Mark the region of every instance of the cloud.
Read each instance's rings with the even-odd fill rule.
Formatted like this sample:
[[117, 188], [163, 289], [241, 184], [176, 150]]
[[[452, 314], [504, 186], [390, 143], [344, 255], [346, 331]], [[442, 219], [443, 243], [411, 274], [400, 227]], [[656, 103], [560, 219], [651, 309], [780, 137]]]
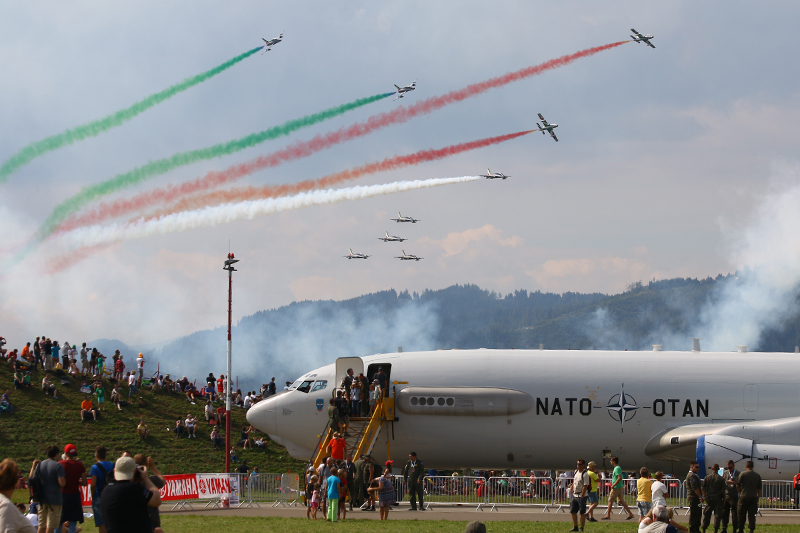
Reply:
[[522, 237], [516, 236], [505, 238], [502, 237], [503, 232], [491, 224], [487, 224], [479, 228], [466, 230], [462, 232], [456, 232], [450, 233], [443, 239], [437, 240], [426, 237], [419, 239], [419, 243], [428, 244], [442, 248], [445, 252], [444, 258], [450, 257], [461, 253], [467, 249], [471, 243], [475, 243], [485, 241], [489, 241], [505, 247], [516, 247], [523, 243]]
[[[644, 260], [621, 257], [605, 256], [607, 257], [590, 257], [567, 259], [555, 259], [546, 261], [537, 269], [526, 270], [525, 274], [533, 278], [542, 289], [551, 290], [557, 289], [570, 290], [598, 290], [602, 287], [612, 286], [621, 289], [633, 281], [649, 278], [653, 273], [652, 267]], [[640, 246], [633, 252], [637, 255], [642, 256], [642, 250]], [[568, 284], [572, 289], [563, 289]]]

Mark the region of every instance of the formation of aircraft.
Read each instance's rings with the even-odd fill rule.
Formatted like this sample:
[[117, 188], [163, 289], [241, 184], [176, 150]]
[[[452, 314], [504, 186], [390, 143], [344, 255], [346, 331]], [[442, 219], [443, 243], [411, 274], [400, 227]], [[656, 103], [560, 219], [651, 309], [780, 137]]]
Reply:
[[261, 39], [265, 42], [265, 48], [263, 53], [262, 51], [262, 54], [267, 52], [270, 51], [273, 46], [281, 42], [283, 38], [283, 33], [282, 31], [278, 38], [273, 38], [268, 40], [264, 38]]
[[398, 218], [395, 218], [389, 219], [398, 222], [408, 222], [415, 223], [421, 221], [419, 220], [409, 216], [403, 217], [400, 212], [398, 212]]
[[371, 256], [367, 255], [353, 252], [352, 249], [349, 249], [349, 254], [343, 257], [350, 259], [366, 259]]
[[402, 242], [409, 239], [407, 239], [395, 236], [389, 236], [388, 231], [387, 231], [385, 235], [385, 237], [381, 237], [377, 239], [382, 240], [385, 242]]
[[636, 31], [635, 29], [631, 28], [631, 30], [635, 35], [631, 35], [632, 40], [635, 42], [642, 42], [651, 47], [655, 49], [655, 46], [649, 41], [655, 37], [649, 34], [642, 34]]
[[[257, 403], [246, 414], [248, 421], [286, 449], [296, 460], [309, 460], [329, 419], [324, 409], [349, 368], [373, 381], [380, 366], [388, 379], [390, 397], [394, 399], [391, 427], [376, 435], [372, 456], [382, 465], [390, 449], [395, 460], [413, 449], [432, 468], [460, 470], [466, 466], [478, 469], [570, 470], [579, 456], [609, 467], [609, 458], [617, 455], [626, 471], [642, 467], [684, 478], [690, 461], [699, 461], [702, 477], [712, 464], [733, 460], [741, 472], [747, 460], [754, 460], [755, 470], [766, 480], [791, 480], [800, 465], [800, 418], [797, 411], [797, 383], [790, 377], [800, 375], [800, 359], [794, 353], [759, 353], [672, 351], [491, 350], [477, 349], [378, 354], [364, 357], [343, 357], [303, 375], [286, 391]], [[653, 373], [653, 363], [669, 369], [668, 375]], [[574, 372], [589, 367], [592, 372]]]
[[397, 89], [396, 93], [397, 95], [395, 99], [396, 100], [404, 97], [405, 93], [416, 90], [416, 78], [411, 84], [401, 87], [395, 84], [396, 89]]
[[505, 174], [501, 172], [497, 173], [493, 173], [488, 167], [487, 170], [487, 174], [483, 174], [479, 176], [486, 178], [487, 179], [502, 179], [504, 180], [512, 176], [508, 175], [505, 175]]
[[553, 139], [558, 143], [558, 139], [553, 130], [558, 127], [558, 124], [553, 123], [553, 124], [548, 123], [541, 113], [537, 113], [544, 126], [540, 125], [537, 121], [537, 126], [539, 130], [543, 133], [543, 135], [549, 132]]
[[413, 260], [418, 261], [424, 258], [411, 254], [406, 254], [404, 250], [403, 250], [401, 256], [397, 256], [396, 258], [403, 260]]

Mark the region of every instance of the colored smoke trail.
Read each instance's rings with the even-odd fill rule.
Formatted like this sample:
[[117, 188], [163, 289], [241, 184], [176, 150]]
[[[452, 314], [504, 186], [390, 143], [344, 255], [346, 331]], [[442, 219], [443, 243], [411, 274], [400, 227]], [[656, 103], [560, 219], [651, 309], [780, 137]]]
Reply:
[[110, 217], [120, 216], [155, 204], [178, 201], [155, 215], [160, 216], [222, 203], [269, 198], [329, 187], [370, 174], [419, 164], [459, 154], [464, 152], [497, 144], [526, 135], [532, 131], [524, 131], [457, 144], [438, 149], [423, 150], [410, 155], [396, 156], [333, 174], [314, 180], [306, 180], [299, 183], [259, 187], [242, 187], [187, 196], [187, 190], [181, 186], [176, 186], [159, 189], [99, 206], [93, 210], [67, 220], [58, 228], [57, 232], [65, 232], [79, 227], [97, 223]]
[[[136, 202], [124, 201], [113, 204], [119, 206], [119, 211], [105, 210], [97, 215], [97, 221], [173, 199], [179, 194], [189, 194], [211, 189], [239, 179], [254, 172], [302, 158], [342, 142], [363, 136], [389, 125], [403, 123], [417, 116], [430, 113], [447, 105], [482, 93], [490, 89], [499, 87], [567, 65], [575, 61], [624, 44], [630, 41], [621, 41], [587, 49], [468, 86], [441, 96], [423, 100], [407, 108], [401, 107], [393, 111], [372, 116], [364, 122], [341, 128], [337, 131], [318, 135], [308, 141], [301, 141], [266, 156], [262, 156], [245, 163], [234, 165], [223, 171], [213, 171], [200, 178], [179, 185], [157, 190], [135, 197]], [[39, 239], [43, 238], [55, 231], [57, 225], [69, 214], [83, 206], [83, 201], [77, 206], [73, 205], [75, 199], [70, 199], [55, 208], [60, 212], [53, 212], [40, 230]]]
[[386, 184], [306, 192], [292, 196], [250, 201], [228, 204], [172, 214], [147, 220], [143, 219], [128, 223], [117, 223], [104, 226], [96, 225], [77, 229], [63, 235], [60, 240], [69, 247], [81, 248], [99, 246], [125, 240], [145, 238], [154, 235], [185, 231], [197, 228], [208, 227], [280, 212], [318, 205], [334, 204], [344, 201], [354, 201], [371, 197], [478, 180], [479, 176], [467, 176], [455, 178], [439, 178], [424, 180], [394, 182]]
[[85, 187], [80, 192], [56, 206], [38, 232], [40, 239], [52, 233], [61, 221], [71, 214], [81, 209], [90, 202], [98, 198], [137, 184], [183, 166], [205, 160], [232, 154], [266, 141], [288, 135], [295, 131], [341, 115], [347, 112], [388, 97], [395, 93], [382, 93], [330, 108], [298, 119], [294, 119], [277, 126], [231, 141], [200, 149], [177, 153], [170, 157], [153, 161], [105, 181]]
[[29, 144], [13, 155], [0, 166], [0, 183], [4, 183], [14, 171], [38, 157], [67, 145], [92, 137], [97, 136], [108, 130], [121, 125], [143, 112], [175, 95], [207, 80], [251, 56], [263, 48], [259, 46], [235, 57], [207, 71], [187, 79], [164, 90], [149, 96], [127, 108], [123, 109], [105, 117]]

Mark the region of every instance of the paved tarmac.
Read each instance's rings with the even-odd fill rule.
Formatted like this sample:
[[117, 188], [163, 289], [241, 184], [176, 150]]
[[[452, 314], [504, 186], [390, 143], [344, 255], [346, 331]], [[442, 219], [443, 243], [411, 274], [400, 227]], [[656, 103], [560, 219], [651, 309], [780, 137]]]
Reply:
[[[491, 507], [481, 506], [481, 510], [476, 510], [477, 505], [430, 506], [425, 512], [410, 512], [408, 503], [403, 503], [390, 512], [389, 520], [409, 520], [492, 521], [504, 521], [571, 522], [571, 515], [565, 510], [559, 513], [554, 509], [544, 512], [542, 508], [520, 507], [497, 507], [492, 512]], [[300, 505], [272, 507], [272, 503], [261, 503], [259, 507], [242, 507], [226, 509], [212, 508], [204, 508], [202, 504], [193, 506], [193, 510], [183, 510], [171, 511], [171, 506], [161, 505], [160, 512], [172, 515], [240, 516], [251, 517], [283, 517], [306, 518], [306, 508]], [[800, 511], [771, 511], [763, 510], [763, 516], [757, 517], [757, 523], [766, 524], [800, 524]], [[354, 511], [347, 514], [347, 518], [378, 520], [378, 512]], [[625, 515], [617, 514], [620, 510], [616, 508], [612, 517], [612, 522], [625, 522]], [[688, 519], [683, 510], [678, 513], [678, 522], [687, 523]], [[605, 509], [597, 509], [594, 514], [599, 521]], [[318, 511], [318, 520], [322, 517], [322, 511]], [[634, 518], [631, 523], [636, 524], [638, 518]]]

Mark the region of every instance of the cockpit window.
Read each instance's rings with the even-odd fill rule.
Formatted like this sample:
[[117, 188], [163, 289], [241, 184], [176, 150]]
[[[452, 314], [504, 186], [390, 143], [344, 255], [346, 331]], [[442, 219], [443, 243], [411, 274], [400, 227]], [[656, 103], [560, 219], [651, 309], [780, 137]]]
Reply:
[[307, 393], [311, 390], [311, 385], [315, 382], [312, 380], [307, 380], [305, 381], [304, 381], [298, 386], [296, 390], [300, 392]]
[[304, 381], [304, 379], [302, 378], [298, 378], [295, 382], [290, 385], [289, 389], [292, 390], [297, 389]]
[[312, 388], [311, 392], [316, 392], [316, 391], [325, 389], [327, 386], [327, 380], [319, 380], [314, 383], [313, 390]]

